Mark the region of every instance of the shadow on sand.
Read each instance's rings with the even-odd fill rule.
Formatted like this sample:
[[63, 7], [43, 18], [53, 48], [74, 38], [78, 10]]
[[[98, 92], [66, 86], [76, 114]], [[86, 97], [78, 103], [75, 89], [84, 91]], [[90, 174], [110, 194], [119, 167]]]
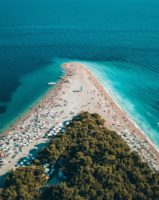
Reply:
[[[30, 162], [35, 159], [38, 154], [39, 151], [48, 145], [48, 142], [44, 143], [42, 143], [35, 145], [34, 149], [31, 149], [29, 152], [28, 156], [22, 158], [18, 160], [17, 165], [16, 163], [16, 167], [21, 166], [28, 166], [32, 163]], [[4, 175], [0, 176], [0, 188], [3, 188], [4, 186], [4, 182], [6, 178], [9, 174], [9, 172], [5, 173]]]

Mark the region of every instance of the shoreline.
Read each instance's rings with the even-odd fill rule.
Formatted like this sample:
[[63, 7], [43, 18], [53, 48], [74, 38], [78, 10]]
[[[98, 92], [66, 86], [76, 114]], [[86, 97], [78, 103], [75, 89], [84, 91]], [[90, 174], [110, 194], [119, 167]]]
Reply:
[[[60, 80], [58, 81], [57, 81], [56, 85], [51, 86], [49, 87], [51, 88], [46, 91], [36, 100], [31, 104], [30, 104], [28, 108], [26, 108], [22, 114], [21, 115], [21, 116], [16, 117], [15, 120], [12, 121], [11, 124], [10, 124], [6, 127], [4, 131], [0, 132], [0, 139], [7, 135], [12, 129], [16, 128], [16, 127], [18, 123], [23, 121], [27, 119], [38, 106], [43, 103], [44, 99], [47, 98], [47, 97], [52, 90], [55, 90], [58, 86], [59, 85], [61, 80]], [[62, 77], [62, 79], [66, 76], [65, 72]]]
[[[5, 141], [7, 137], [11, 135], [14, 138], [16, 135], [12, 133], [17, 129], [19, 124], [22, 124], [30, 118], [36, 111], [39, 108], [45, 104], [48, 98], [53, 95], [54, 96], [56, 96], [58, 93], [59, 88], [60, 88], [62, 83], [67, 77], [68, 72], [67, 72], [63, 67], [64, 71], [62, 78], [51, 88], [43, 95], [42, 96], [37, 103], [34, 104], [36, 105], [31, 106], [31, 108], [27, 110], [23, 116], [18, 117], [14, 124], [13, 124], [7, 129], [2, 133], [0, 135], [0, 160], [1, 158], [1, 153], [3, 153], [3, 151], [1, 151], [1, 143], [2, 145], [4, 140]], [[41, 137], [38, 138], [38, 140], [33, 140], [30, 147], [26, 146], [22, 149], [22, 153], [19, 153], [16, 157], [16, 159], [12, 159], [10, 155], [8, 160], [12, 160], [10, 165], [9, 163], [9, 167], [8, 164], [7, 164], [0, 166], [0, 185], [1, 185], [3, 178], [11, 169], [15, 169], [16, 168], [15, 166], [19, 161], [21, 159], [25, 156], [29, 156], [29, 152], [33, 149], [34, 149], [36, 145], [38, 145], [42, 143], [48, 143], [49, 140], [47, 138], [43, 138], [43, 136], [46, 134], [42, 134]], [[48, 131], [47, 129], [46, 133]]]
[[86, 71], [87, 69], [91, 75], [95, 77], [95, 78], [98, 82], [98, 84], [100, 84], [103, 89], [116, 105], [121, 111], [121, 112], [125, 113], [123, 114], [127, 116], [126, 117], [132, 122], [135, 127], [135, 128], [139, 129], [139, 130], [145, 139], [149, 141], [148, 142], [154, 147], [158, 154], [159, 152], [159, 147], [152, 142], [146, 134], [145, 134], [143, 129], [138, 125], [128, 112], [126, 112], [126, 110], [115, 100], [114, 99], [113, 95], [111, 95], [109, 91], [106, 87], [102, 82], [99, 77], [98, 77], [92, 72], [91, 71], [86, 65], [82, 64], [81, 64], [85, 69], [86, 67]]
[[139, 126], [137, 120], [136, 122], [135, 117], [132, 117], [132, 114], [127, 111], [126, 108], [122, 107], [122, 106], [119, 102], [117, 98], [118, 97], [113, 96], [114, 91], [111, 95], [111, 93], [110, 89], [107, 88], [102, 81], [99, 76], [94, 75], [94, 72], [90, 72], [92, 71], [90, 70], [89, 69], [86, 65], [82, 64], [92, 75], [93, 76], [97, 79], [99, 83], [110, 97], [111, 97], [113, 101], [116, 105], [127, 117], [131, 122], [132, 123], [133, 123], [136, 128], [139, 129], [139, 130], [146, 139], [153, 147], [154, 149], [155, 147], [155, 149], [159, 154], [159, 146], [158, 146], [154, 143], [152, 141], [146, 133], [148, 131], [146, 131], [141, 127]]
[[131, 123], [133, 123], [133, 124], [137, 130], [138, 128], [139, 130], [144, 138], [144, 139], [148, 140], [148, 141], [157, 152], [158, 154], [159, 152], [159, 147], [153, 143], [140, 127], [134, 120], [129, 113], [127, 113], [125, 109], [115, 100], [114, 100], [112, 95], [111, 95], [109, 91], [104, 84], [102, 84], [101, 80], [99, 79], [101, 78], [99, 78], [92, 73], [86, 65], [82, 64], [84, 68], [85, 67], [87, 69], [92, 76], [92, 77], [96, 77], [95, 78], [98, 82], [99, 86], [100, 84], [102, 88], [107, 95], [109, 95], [109, 96], [115, 104], [121, 111], [122, 112], [123, 112]]
[[9, 130], [10, 130], [15, 126], [17, 125], [15, 124], [22, 120], [22, 118], [26, 118], [26, 114], [27, 116], [29, 112], [33, 110], [31, 109], [35, 109], [33, 108], [38, 105], [48, 93], [51, 89], [51, 88], [49, 89], [48, 90], [43, 93], [45, 94], [40, 95], [38, 99], [33, 102], [26, 108], [24, 110], [21, 114], [17, 114], [19, 115], [13, 119], [9, 124], [8, 122], [8, 126], [7, 124], [4, 129], [3, 128], [1, 132], [0, 130], [0, 138], [6, 135], [8, 131]]
[[[93, 72], [90, 71], [88, 67], [83, 64], [74, 62], [75, 63], [78, 65], [79, 64], [85, 68], [91, 76], [91, 77], [99, 88], [99, 90], [102, 90], [103, 94], [104, 92], [107, 97], [108, 95], [111, 100], [120, 111], [120, 112], [124, 114], [124, 117], [126, 117], [134, 127], [136, 130], [137, 128], [137, 135], [142, 139], [143, 139], [148, 142], [149, 147], [150, 145], [150, 150], [153, 150], [153, 152], [159, 160], [159, 150], [157, 146], [148, 138], [144, 132], [131, 117], [122, 107], [122, 106], [115, 101], [111, 95], [106, 87], [102, 83], [99, 79], [99, 78], [94, 75]], [[159, 171], [159, 167], [158, 165], [158, 169]]]
[[[49, 91], [57, 85], [60, 81], [61, 77], [62, 77], [65, 75], [63, 70], [61, 66], [60, 69], [56, 63], [55, 63], [54, 67], [52, 62], [51, 62], [44, 67], [44, 69], [40, 68], [37, 72], [30, 73], [28, 74], [24, 74], [20, 79], [21, 82], [24, 83], [24, 84], [20, 85], [20, 86], [14, 94], [13, 93], [13, 101], [17, 100], [16, 99], [14, 96], [17, 96], [17, 92], [19, 92], [19, 90], [24, 90], [26, 89], [22, 87], [24, 86], [25, 88], [28, 83], [29, 81], [29, 84], [34, 84], [34, 82], [32, 83], [33, 82], [30, 83], [30, 78], [33, 79], [34, 79], [38, 78], [39, 85], [38, 87], [42, 87], [42, 89], [40, 88], [40, 92], [36, 93], [34, 97], [29, 100], [29, 103], [25, 103], [24, 106], [21, 106], [21, 111], [23, 112], [14, 113], [13, 115], [11, 112], [11, 116], [14, 116], [9, 119], [9, 121], [8, 123], [6, 119], [4, 123], [2, 124], [4, 125], [0, 130], [0, 138], [4, 136], [6, 132], [11, 129], [14, 125], [24, 117], [33, 109], [48, 95]], [[48, 85], [48, 83], [52, 78], [56, 85]], [[49, 75], [49, 78], [45, 78], [47, 74], [46, 75], [46, 71], [50, 71], [49, 74], [52, 74], [53, 72], [53, 75]], [[41, 74], [42, 73], [44, 78], [43, 77], [42, 82], [40, 78], [39, 80], [39, 74]], [[23, 100], [24, 101], [25, 101], [24, 97]], [[29, 97], [26, 98], [30, 99]], [[33, 91], [32, 89], [31, 93]], [[7, 117], [5, 116], [4, 116], [5, 118]], [[54, 68], [56, 69], [51, 69]], [[54, 74], [55, 71], [55, 76]]]
[[[0, 153], [5, 155], [5, 160], [7, 160], [7, 164], [2, 165], [0, 168], [0, 177], [13, 168], [18, 161], [23, 155], [19, 149], [25, 152], [29, 152], [36, 145], [40, 142], [45, 142], [44, 137], [52, 127], [67, 120], [71, 120], [73, 116], [78, 114], [83, 111], [87, 111], [92, 113], [96, 112], [102, 116], [105, 120], [108, 128], [117, 132], [125, 140], [132, 150], [137, 151], [143, 161], [147, 162], [152, 169], [159, 170], [159, 152], [151, 142], [139, 128], [135, 126], [135, 123], [120, 106], [116, 103], [107, 90], [88, 68], [82, 64], [74, 62], [69, 62], [62, 65], [65, 70], [63, 77], [55, 86], [54, 88], [50, 89], [46, 95], [22, 117], [9, 129], [4, 134], [6, 135], [0, 138]], [[17, 142], [21, 144], [22, 142], [22, 147], [16, 145]]]

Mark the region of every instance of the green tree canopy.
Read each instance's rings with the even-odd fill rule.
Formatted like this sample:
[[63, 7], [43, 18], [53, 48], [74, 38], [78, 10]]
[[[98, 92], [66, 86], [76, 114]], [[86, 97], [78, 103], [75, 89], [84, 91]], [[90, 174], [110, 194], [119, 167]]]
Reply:
[[[159, 174], [151, 170], [147, 163], [141, 161], [139, 155], [135, 152], [130, 151], [129, 147], [118, 134], [113, 131], [107, 129], [104, 125], [104, 121], [98, 114], [89, 114], [87, 111], [74, 118], [70, 124], [66, 127], [65, 132], [53, 137], [49, 145], [40, 152], [34, 163], [36, 166], [33, 171], [33, 167], [27, 167], [24, 172], [21, 168], [11, 173], [9, 180], [6, 181], [6, 187], [3, 192], [4, 200], [5, 198], [16, 200], [27, 199], [52, 200], [50, 199], [59, 200], [159, 200]], [[55, 172], [50, 179], [54, 178], [55, 175], [62, 174], [62, 177], [57, 185], [48, 185], [39, 190], [45, 183], [45, 180], [40, 177], [45, 177], [41, 170], [36, 176], [34, 172], [36, 168], [46, 163], [50, 165], [54, 165]]]

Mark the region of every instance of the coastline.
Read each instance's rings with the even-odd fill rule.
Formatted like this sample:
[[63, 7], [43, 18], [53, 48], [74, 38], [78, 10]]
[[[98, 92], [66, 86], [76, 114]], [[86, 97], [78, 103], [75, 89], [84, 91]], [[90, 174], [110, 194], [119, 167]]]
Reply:
[[[70, 120], [74, 116], [82, 111], [95, 112], [99, 114], [105, 119], [107, 127], [117, 132], [125, 140], [132, 150], [137, 151], [141, 157], [143, 161], [147, 161], [152, 169], [159, 170], [159, 153], [157, 149], [152, 143], [136, 125], [123, 109], [116, 103], [106, 89], [98, 80], [87, 67], [82, 64], [74, 62], [70, 63], [64, 63], [63, 68], [65, 69], [65, 73], [61, 81], [58, 82], [56, 86], [47, 93], [40, 102], [28, 111], [26, 115], [22, 117], [9, 129], [4, 133], [3, 140], [0, 141], [2, 145], [5, 143], [5, 137], [7, 138], [6, 134], [13, 139], [13, 152], [15, 147], [14, 142], [15, 137], [17, 137], [19, 133], [23, 137], [26, 133], [26, 132], [30, 133], [29, 138], [33, 140], [29, 146], [25, 145], [21, 148], [24, 153], [25, 149], [30, 150], [37, 144], [42, 141], [45, 143], [44, 136], [52, 126], [61, 123], [66, 120]], [[14, 167], [14, 165], [23, 155], [21, 152], [17, 153], [16, 157], [12, 159], [12, 152], [9, 156], [5, 157], [10, 161], [9, 164], [3, 165], [0, 169], [0, 175], [4, 174]], [[34, 119], [37, 119], [43, 122], [44, 126], [42, 129], [38, 127]], [[36, 140], [32, 138], [32, 131], [35, 132], [36, 130], [40, 137]], [[31, 128], [27, 126], [32, 122]], [[50, 119], [50, 113], [52, 117]], [[82, 90], [80, 89], [82, 86]]]
[[0, 138], [6, 136], [4, 135], [8, 134], [9, 131], [15, 128], [16, 128], [17, 124], [18, 123], [22, 121], [25, 121], [32, 113], [36, 107], [40, 105], [49, 93], [51, 90], [55, 89], [55, 87], [57, 86], [58, 82], [57, 82], [56, 86], [52, 86], [46, 91], [40, 96], [39, 97], [39, 98], [30, 104], [23, 112], [7, 125], [5, 129], [1, 132], [0, 133]]
[[100, 79], [91, 72], [87, 66], [82, 64], [84, 68], [85, 67], [88, 70], [92, 77], [95, 77], [96, 80], [95, 81], [97, 80], [99, 85], [101, 85], [102, 89], [108, 96], [109, 94], [109, 96], [115, 104], [121, 111], [122, 112], [124, 113], [130, 122], [134, 125], [136, 129], [139, 129], [139, 131], [142, 135], [144, 138], [144, 139], [148, 140], [149, 144], [150, 143], [157, 153], [159, 153], [159, 148], [153, 143], [139, 126], [133, 119], [122, 107], [118, 102], [114, 100], [112, 95], [111, 95], [109, 91], [104, 84], [101, 83]]
[[3, 128], [1, 132], [0, 130], [0, 138], [6, 135], [8, 132], [10, 130], [15, 127], [17, 123], [22, 120], [26, 120], [24, 119], [28, 117], [27, 116], [34, 108], [36, 106], [41, 102], [43, 98], [47, 95], [51, 88], [46, 91], [41, 96], [40, 95], [38, 99], [33, 102], [25, 109], [24, 110], [23, 112], [16, 117], [14, 118], [16, 119], [14, 119], [6, 125], [4, 129]]
[[[27, 110], [26, 111], [24, 115], [19, 117], [15, 120], [15, 123], [9, 126], [4, 132], [0, 134], [0, 160], [1, 158], [1, 153], [3, 153], [3, 151], [1, 151], [1, 145], [7, 140], [6, 138], [11, 135], [14, 138], [16, 135], [13, 134], [13, 131], [17, 130], [19, 124], [22, 124], [30, 118], [36, 111], [39, 108], [45, 104], [47, 99], [51, 96], [56, 96], [58, 93], [59, 88], [61, 87], [62, 81], [66, 79], [67, 77], [67, 71], [64, 70], [65, 73], [63, 73], [62, 79], [57, 82], [56, 85], [52, 86], [48, 91], [37, 100], [37, 105], [36, 103]], [[3, 178], [9, 171], [16, 168], [15, 165], [24, 157], [29, 156], [29, 152], [37, 146], [43, 143], [47, 143], [50, 141], [47, 139], [42, 137], [46, 134], [41, 134], [41, 136], [36, 139], [33, 140], [29, 146], [25, 146], [19, 154], [17, 154], [16, 158], [12, 159], [10, 154], [7, 158], [8, 159], [12, 161], [4, 165], [0, 166], [0, 186], [1, 186]], [[48, 131], [47, 129], [46, 133]], [[8, 164], [9, 163], [9, 166]]]
[[0, 138], [9, 129], [15, 125], [17, 121], [19, 121], [21, 117], [26, 116], [28, 112], [41, 102], [42, 100], [54, 86], [49, 86], [48, 84], [51, 80], [57, 83], [60, 81], [60, 77], [63, 77], [64, 73], [63, 69], [59, 67], [59, 63], [55, 62], [54, 65], [52, 61], [51, 62], [45, 65], [45, 67], [40, 68], [32, 72], [25, 74], [23, 74], [20, 78], [21, 85], [17, 88], [17, 90], [13, 93], [11, 101], [7, 103], [7, 111], [3, 114], [1, 115], [0, 132]]
[[[25, 109], [22, 113], [23, 114], [21, 114], [8, 124], [5, 129], [1, 132], [0, 133], [0, 139], [7, 135], [12, 129], [15, 129], [18, 123], [24, 121], [30, 116], [31, 116], [32, 112], [34, 112], [34, 111], [37, 107], [43, 103], [44, 99], [48, 96], [51, 91], [52, 93], [52, 90], [54, 90], [58, 87], [60, 83], [60, 78], [56, 83], [55, 85], [51, 86], [50, 87], [50, 88], [46, 91], [36, 100]], [[66, 76], [65, 72], [62, 76], [62, 78], [65, 78], [65, 74]]]
[[104, 84], [102, 84], [101, 80], [95, 75], [91, 71], [86, 65], [82, 64], [84, 68], [85, 67], [87, 69], [92, 76], [92, 77], [96, 77], [95, 78], [98, 82], [98, 84], [100, 84], [102, 88], [102, 91], [103, 89], [105, 93], [106, 92], [112, 100], [121, 111], [121, 112], [125, 113], [123, 114], [127, 116], [126, 117], [131, 121], [137, 130], [138, 128], [140, 132], [145, 139], [148, 140], [148, 141], [157, 152], [158, 154], [159, 152], [159, 147], [156, 146], [149, 138], [139, 126], [134, 120], [128, 112], [126, 112], [126, 110], [115, 100], [114, 99], [110, 92], [109, 91]]
[[[121, 101], [117, 98], [120, 98], [114, 93], [116, 93], [113, 89], [112, 87], [107, 87], [106, 84], [105, 84], [100, 76], [96, 76], [95, 71], [91, 72], [91, 68], [90, 70], [89, 67], [86, 67], [88, 66], [82, 63], [83, 66], [89, 71], [90, 71], [91, 74], [98, 80], [100, 85], [104, 88], [105, 91], [106, 89], [107, 94], [111, 97], [114, 102], [119, 108], [129, 119], [134, 125], [143, 135], [145, 138], [146, 136], [146, 140], [148, 140], [151, 145], [155, 148], [158, 153], [159, 153], [159, 146], [153, 142], [153, 138], [152, 141], [149, 136], [148, 131], [149, 127], [147, 128], [148, 127], [143, 127], [139, 125], [141, 122], [142, 121], [138, 121], [136, 120], [136, 116], [135, 114], [137, 113], [132, 113], [127, 110], [128, 109], [121, 104], [124, 102], [119, 102]], [[157, 134], [156, 130], [154, 130], [156, 133]], [[151, 131], [151, 130], [149, 131], [150, 133]]]

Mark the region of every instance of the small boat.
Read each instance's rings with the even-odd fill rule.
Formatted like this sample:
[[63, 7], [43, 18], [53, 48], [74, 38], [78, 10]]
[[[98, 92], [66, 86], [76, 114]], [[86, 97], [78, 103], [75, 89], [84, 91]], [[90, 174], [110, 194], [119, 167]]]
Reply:
[[48, 82], [48, 85], [55, 85], [57, 83], [55, 82]]

